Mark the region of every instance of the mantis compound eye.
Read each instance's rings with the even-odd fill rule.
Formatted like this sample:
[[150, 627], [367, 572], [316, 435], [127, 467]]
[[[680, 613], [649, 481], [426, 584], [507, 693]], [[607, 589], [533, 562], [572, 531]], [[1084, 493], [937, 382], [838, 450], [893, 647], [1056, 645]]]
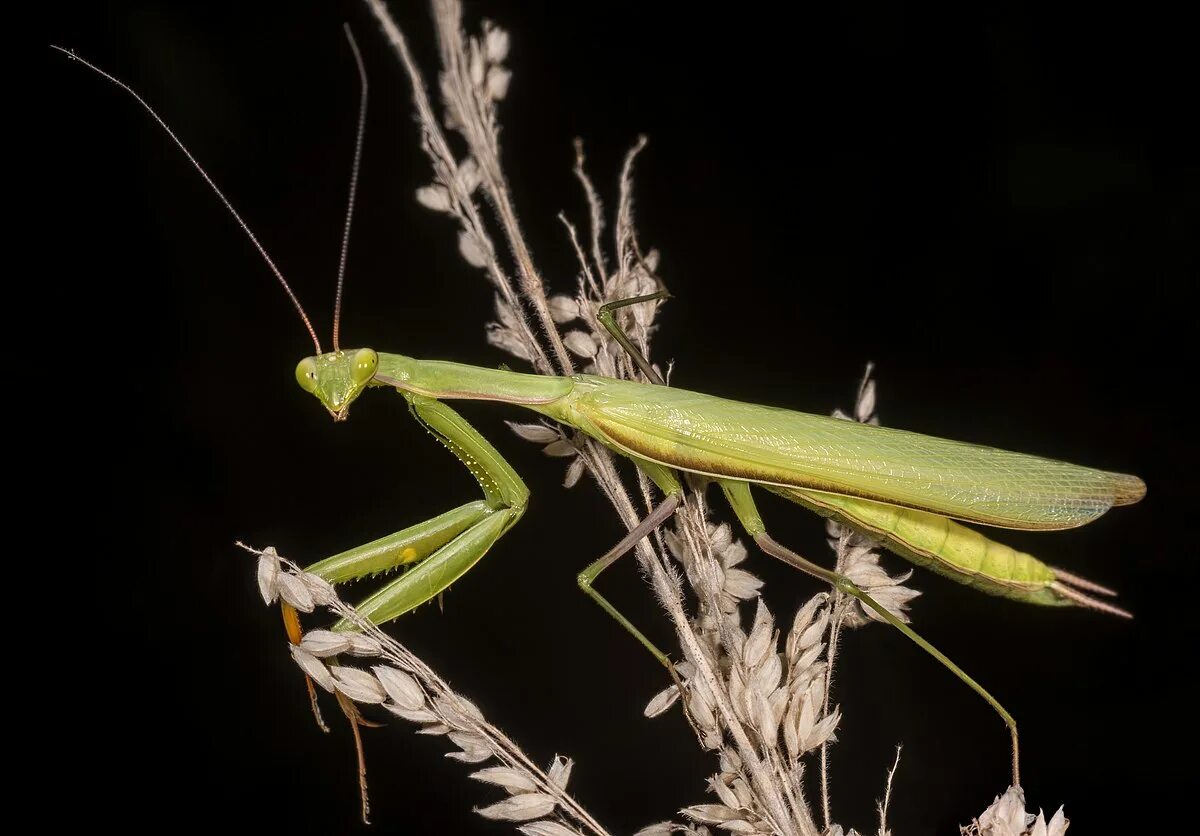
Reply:
[[314, 359], [310, 357], [301, 361], [297, 366], [295, 372], [296, 379], [301, 388], [310, 393], [315, 393], [317, 387], [316, 372], [316, 365]]
[[374, 375], [378, 366], [378, 355], [374, 350], [367, 348], [359, 350], [355, 355], [351, 371], [352, 380], [359, 386], [366, 384]]

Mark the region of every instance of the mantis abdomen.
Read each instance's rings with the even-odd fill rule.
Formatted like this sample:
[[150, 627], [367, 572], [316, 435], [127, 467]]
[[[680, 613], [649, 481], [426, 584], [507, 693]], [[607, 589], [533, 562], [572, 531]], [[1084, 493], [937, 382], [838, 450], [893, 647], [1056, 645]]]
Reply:
[[1059, 592], [1059, 579], [1054, 569], [1031, 555], [990, 539], [978, 532], [943, 516], [918, 510], [860, 499], [788, 488], [771, 488], [777, 493], [809, 509], [877, 537], [891, 550], [914, 563], [984, 592], [1034, 604], [1061, 606], [1082, 603]]

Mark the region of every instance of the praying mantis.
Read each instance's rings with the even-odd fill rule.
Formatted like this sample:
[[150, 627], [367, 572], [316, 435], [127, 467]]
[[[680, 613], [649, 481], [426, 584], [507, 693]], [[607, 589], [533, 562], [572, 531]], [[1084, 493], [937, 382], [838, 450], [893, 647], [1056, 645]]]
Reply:
[[[646, 384], [588, 376], [549, 377], [415, 358], [363, 348], [341, 348], [336, 324], [332, 352], [326, 352], [288, 283], [258, 246], [309, 330], [315, 352], [296, 367], [296, 381], [338, 421], [347, 419], [351, 406], [368, 390], [392, 388], [404, 398], [414, 418], [443, 443], [478, 480], [483, 497], [391, 535], [314, 563], [309, 570], [336, 584], [405, 566], [410, 569], [361, 603], [359, 613], [380, 624], [432, 600], [475, 565], [524, 514], [530, 493], [522, 480], [494, 447], [445, 402], [458, 399], [494, 401], [529, 410], [579, 431], [635, 463], [664, 495], [643, 521], [578, 576], [581, 588], [666, 665], [666, 656], [595, 589], [595, 580], [611, 563], [671, 518], [690, 487], [718, 486], [738, 520], [763, 551], [861, 600], [947, 666], [1000, 712], [1012, 733], [1014, 783], [1019, 783], [1016, 723], [997, 701], [953, 663], [847, 579], [808, 560], [773, 539], [758, 511], [752, 490], [766, 490], [871, 535], [901, 556], [986, 592], [1040, 605], [1089, 607], [1124, 614], [1093, 595], [1109, 591], [989, 539], [961, 522], [1013, 529], [1056, 530], [1087, 524], [1114, 506], [1137, 502], [1146, 490], [1140, 479], [1035, 457], [715, 397], [662, 385], [651, 365], [630, 345], [632, 358], [647, 377]], [[661, 293], [615, 303], [602, 312], [602, 320], [618, 342], [624, 338], [613, 312], [623, 305], [654, 301]]]

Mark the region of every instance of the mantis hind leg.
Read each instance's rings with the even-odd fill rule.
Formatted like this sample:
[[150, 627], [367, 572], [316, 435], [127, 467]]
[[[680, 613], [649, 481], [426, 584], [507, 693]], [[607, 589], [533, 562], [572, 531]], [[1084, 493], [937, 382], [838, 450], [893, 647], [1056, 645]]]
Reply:
[[991, 694], [940, 651], [893, 614], [878, 603], [847, 577], [811, 562], [775, 541], [768, 533], [754, 502], [748, 482], [720, 481], [721, 487], [740, 522], [763, 551], [808, 574], [829, 583], [840, 591], [857, 599], [936, 659], [979, 695], [985, 699], [1002, 718], [1010, 730], [1012, 747], [1012, 780], [1014, 786], [1020, 786], [1019, 773], [1019, 746], [1017, 726], [1014, 718]]

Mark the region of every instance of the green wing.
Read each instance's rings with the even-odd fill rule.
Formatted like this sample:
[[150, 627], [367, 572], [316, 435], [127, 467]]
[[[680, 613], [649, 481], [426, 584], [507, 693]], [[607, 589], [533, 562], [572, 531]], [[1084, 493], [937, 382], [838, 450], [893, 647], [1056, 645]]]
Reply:
[[1137, 477], [1092, 469], [1034, 456], [837, 419], [722, 399], [683, 390], [589, 377], [590, 388], [573, 403], [577, 411], [602, 439], [627, 452], [684, 471], [864, 498], [914, 508], [977, 523], [1017, 529], [1062, 529], [1086, 524], [1114, 506], [1135, 502], [1145, 494], [1145, 484]]

